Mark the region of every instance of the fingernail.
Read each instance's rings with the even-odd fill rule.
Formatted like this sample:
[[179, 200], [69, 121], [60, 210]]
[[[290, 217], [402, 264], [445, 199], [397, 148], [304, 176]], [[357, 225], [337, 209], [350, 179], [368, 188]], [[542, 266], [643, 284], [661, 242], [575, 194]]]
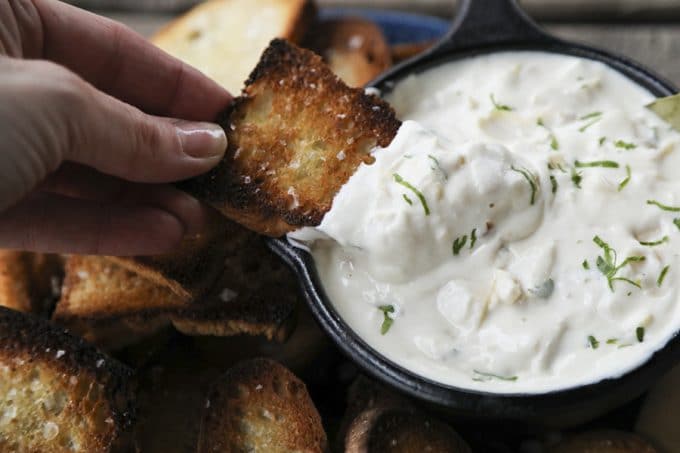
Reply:
[[184, 153], [192, 157], [202, 159], [220, 157], [224, 155], [227, 145], [227, 139], [224, 131], [218, 124], [198, 122], [178, 122], [176, 126], [177, 133], [180, 139]]

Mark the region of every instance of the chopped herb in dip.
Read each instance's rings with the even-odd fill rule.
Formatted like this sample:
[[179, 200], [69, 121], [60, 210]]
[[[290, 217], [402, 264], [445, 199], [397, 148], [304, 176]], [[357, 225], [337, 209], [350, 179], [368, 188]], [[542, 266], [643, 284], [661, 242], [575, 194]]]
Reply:
[[394, 172], [393, 177], [396, 182], [401, 185], [412, 191], [419, 199], [423, 207], [426, 216], [430, 216], [430, 211], [426, 200], [424, 196], [421, 191], [420, 191], [411, 184], [403, 179], [399, 174], [395, 173]]
[[514, 382], [519, 378], [516, 376], [504, 376], [496, 374], [474, 370], [473, 371], [474, 375], [472, 380], [479, 381], [487, 381], [491, 380], [496, 379], [504, 381], [509, 381]]
[[521, 174], [526, 180], [530, 186], [531, 190], [530, 203], [532, 206], [534, 203], [537, 190], [537, 184], [535, 178], [527, 169], [523, 168], [517, 168], [512, 165], [511, 170]]
[[611, 291], [615, 291], [613, 285], [615, 281], [622, 281], [630, 284], [638, 288], [641, 288], [640, 283], [624, 277], [617, 277], [617, 272], [630, 263], [644, 261], [646, 257], [640, 256], [629, 256], [619, 265], [617, 265], [617, 252], [598, 236], [595, 236], [593, 240], [603, 251], [603, 255], [597, 257], [596, 266], [607, 279], [608, 285]]
[[654, 200], [647, 200], [647, 204], [650, 205], [654, 205], [665, 211], [676, 212], [680, 212], [680, 207], [676, 207], [663, 204], [658, 201]]
[[660, 273], [660, 274], [657, 279], [657, 286], [660, 287], [661, 287], [666, 276], [670, 268], [670, 265], [666, 265], [662, 270]]
[[513, 108], [507, 105], [501, 104], [497, 102], [495, 98], [493, 93], [490, 94], [490, 99], [495, 109], [499, 111], [511, 111], [514, 109]]
[[383, 305], [378, 307], [379, 310], [383, 312], [384, 317], [383, 322], [381, 326], [381, 334], [384, 335], [388, 332], [392, 325], [394, 321], [390, 314], [394, 314], [395, 310], [393, 305]]
[[618, 187], [618, 191], [622, 190], [626, 187], [629, 182], [631, 178], [631, 169], [629, 165], [626, 165], [626, 178], [619, 183]]

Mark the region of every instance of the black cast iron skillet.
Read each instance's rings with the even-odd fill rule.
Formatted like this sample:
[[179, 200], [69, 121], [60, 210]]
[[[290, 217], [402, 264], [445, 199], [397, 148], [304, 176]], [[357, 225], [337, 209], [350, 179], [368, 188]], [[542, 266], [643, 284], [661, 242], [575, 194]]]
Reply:
[[[562, 425], [581, 422], [603, 413], [640, 395], [658, 377], [680, 361], [680, 335], [676, 335], [665, 347], [658, 351], [643, 365], [623, 376], [569, 389], [540, 394], [510, 394], [488, 393], [443, 385], [419, 376], [393, 363], [368, 346], [340, 317], [327, 297], [317, 275], [312, 257], [306, 252], [292, 245], [284, 238], [269, 241], [272, 249], [294, 269], [302, 285], [307, 302], [320, 325], [341, 350], [369, 374], [432, 407], [453, 415], [477, 418], [531, 421]], [[672, 85], [640, 65], [625, 58], [587, 46], [559, 40], [540, 29], [518, 6], [515, 0], [462, 0], [451, 29], [440, 43], [429, 51], [388, 71], [370, 85], [386, 93], [403, 77], [424, 71], [441, 63], [496, 51], [521, 50], [537, 50], [569, 55], [603, 62], [660, 97], [670, 95], [678, 91]]]

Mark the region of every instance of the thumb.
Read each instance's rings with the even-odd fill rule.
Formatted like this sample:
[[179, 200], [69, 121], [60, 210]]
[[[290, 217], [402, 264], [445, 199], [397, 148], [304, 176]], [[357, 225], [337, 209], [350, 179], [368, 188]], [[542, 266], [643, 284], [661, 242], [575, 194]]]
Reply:
[[227, 145], [226, 133], [217, 124], [176, 120], [148, 115], [137, 109], [97, 90], [86, 82], [76, 77], [71, 83], [77, 85], [69, 108], [63, 109], [66, 113], [64, 120], [69, 130], [66, 146], [64, 150], [64, 159], [92, 167], [102, 172], [135, 182], [162, 183], [186, 179], [208, 171], [221, 160]]

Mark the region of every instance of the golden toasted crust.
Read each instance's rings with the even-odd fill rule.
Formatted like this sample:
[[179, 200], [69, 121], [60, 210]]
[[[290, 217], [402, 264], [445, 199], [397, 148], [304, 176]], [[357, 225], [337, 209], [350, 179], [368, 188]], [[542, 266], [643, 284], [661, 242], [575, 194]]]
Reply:
[[228, 135], [229, 145], [224, 158], [216, 168], [206, 174], [183, 183], [184, 189], [213, 205], [229, 218], [257, 232], [271, 236], [279, 236], [299, 227], [318, 225], [331, 206], [334, 196], [362, 162], [369, 163], [373, 161], [370, 151], [376, 146], [388, 146], [401, 125], [390, 106], [378, 98], [348, 87], [337, 78], [316, 54], [279, 39], [273, 41], [252, 73], [242, 96], [237, 98], [220, 120]]
[[132, 373], [129, 369], [64, 331], [34, 317], [0, 307], [0, 406], [3, 410], [0, 419], [0, 451], [57, 452], [98, 452], [121, 451], [126, 447], [135, 413], [133, 398]]
[[152, 281], [157, 284], [168, 288], [185, 301], [198, 300], [208, 292], [222, 271], [221, 264], [226, 254], [226, 243], [225, 222], [218, 213], [212, 212], [204, 232], [186, 236], [175, 251], [167, 254], [156, 256], [116, 257], [106, 257], [111, 261]]
[[657, 450], [639, 436], [635, 434], [626, 432], [611, 430], [603, 430], [582, 433], [573, 435], [562, 441], [557, 445], [548, 450], [548, 453], [657, 453]]
[[220, 265], [222, 273], [211, 291], [198, 301], [186, 302], [169, 290], [102, 257], [86, 256], [72, 256], [68, 258], [63, 293], [53, 316], [54, 321], [65, 326], [104, 349], [117, 349], [138, 341], [172, 325], [178, 330], [189, 335], [231, 336], [239, 334], [262, 335], [270, 339], [284, 340], [291, 333], [295, 319], [295, 310], [299, 296], [293, 275], [267, 248], [259, 236], [230, 221], [224, 231], [229, 240], [225, 241], [224, 260]]
[[243, 451], [275, 453], [297, 451], [322, 453], [326, 450], [327, 443], [320, 416], [307, 392], [305, 384], [283, 366], [269, 359], [253, 359], [236, 365], [216, 381], [208, 395], [199, 438], [198, 452], [239, 452]]
[[333, 71], [337, 75], [348, 85], [354, 87], [362, 87], [386, 70], [392, 65], [391, 51], [381, 29], [374, 23], [363, 19], [351, 18], [334, 19], [321, 21], [313, 27], [307, 38], [306, 46], [321, 55]]
[[59, 256], [18, 251], [0, 250], [0, 306], [5, 306], [22, 312], [46, 315], [52, 308], [59, 296], [60, 283], [63, 276], [62, 264]]

